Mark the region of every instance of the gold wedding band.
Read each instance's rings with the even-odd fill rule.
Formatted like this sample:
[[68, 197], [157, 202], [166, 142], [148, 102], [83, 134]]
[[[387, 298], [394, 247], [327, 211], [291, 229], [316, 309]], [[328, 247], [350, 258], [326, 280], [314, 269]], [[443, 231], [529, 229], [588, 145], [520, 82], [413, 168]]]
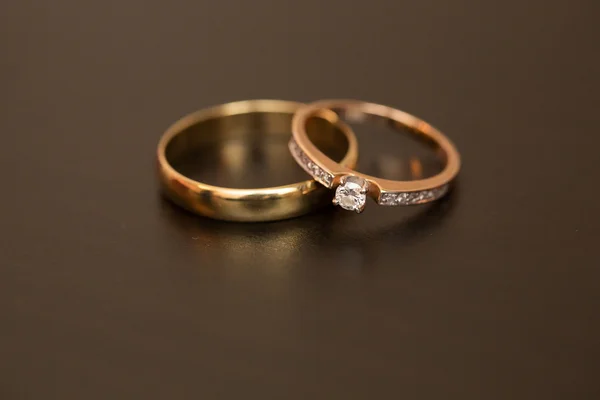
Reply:
[[[201, 157], [201, 148], [208, 138], [217, 135], [224, 140], [244, 137], [250, 135], [290, 135], [291, 123], [294, 113], [304, 105], [300, 103], [277, 100], [251, 100], [230, 103], [198, 111], [179, 120], [165, 132], [159, 142], [157, 154], [159, 178], [163, 192], [175, 203], [197, 214], [218, 219], [234, 221], [270, 221], [295, 217], [309, 212], [331, 200], [331, 193], [313, 180], [308, 180], [283, 186], [251, 189], [242, 189], [218, 187], [196, 181], [180, 173], [173, 165], [178, 160], [191, 154]], [[354, 132], [332, 111], [322, 111], [313, 118], [309, 118], [306, 122], [315, 134], [310, 136], [321, 155], [327, 149], [334, 149], [328, 153], [338, 153], [339, 165], [345, 168], [355, 168], [358, 155], [357, 144]]]
[[[423, 204], [440, 198], [448, 191], [449, 185], [459, 172], [460, 166], [460, 157], [453, 143], [439, 131], [424, 121], [405, 112], [382, 105], [353, 100], [323, 100], [308, 105], [298, 110], [293, 119], [292, 126], [293, 137], [290, 141], [290, 151], [298, 163], [319, 182], [329, 188], [337, 188], [333, 203], [347, 210], [362, 212], [365, 206], [366, 196], [372, 197], [378, 204], [389, 206]], [[379, 117], [396, 129], [404, 128], [436, 149], [445, 166], [439, 174], [428, 178], [409, 181], [394, 181], [371, 176], [355, 171], [350, 167], [337, 163], [318, 149], [309, 139], [310, 129], [307, 122], [315, 117], [329, 114], [333, 110], [340, 113], [351, 122], [360, 122], [369, 116]]]

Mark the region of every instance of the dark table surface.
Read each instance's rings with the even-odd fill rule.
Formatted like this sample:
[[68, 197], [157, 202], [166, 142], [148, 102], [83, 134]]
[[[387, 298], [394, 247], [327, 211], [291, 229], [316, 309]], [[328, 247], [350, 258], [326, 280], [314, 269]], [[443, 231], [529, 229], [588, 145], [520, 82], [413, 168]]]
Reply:
[[[600, 134], [600, 34], [597, 1], [320, 1], [254, 1], [174, 2], [131, 0], [92, 2], [60, 0], [54, 2], [10, 0], [0, 4], [2, 59], [0, 175], [0, 399], [382, 398], [431, 399], [597, 399], [600, 350]], [[159, 197], [154, 174], [154, 150], [162, 131], [179, 116], [202, 107], [240, 99], [273, 98], [307, 101], [330, 97], [363, 99], [391, 105], [418, 115], [445, 131], [457, 144], [464, 161], [458, 185], [448, 198], [432, 207], [386, 208], [370, 204], [362, 215], [331, 209], [293, 220], [264, 224], [236, 224], [207, 220], [181, 211]], [[377, 136], [360, 127], [361, 171], [372, 171], [406, 139], [385, 132]], [[300, 171], [290, 162], [266, 182], [294, 178]], [[250, 169], [245, 185], [261, 182], [265, 161]], [[229, 167], [215, 164], [210, 179], [228, 181]]]

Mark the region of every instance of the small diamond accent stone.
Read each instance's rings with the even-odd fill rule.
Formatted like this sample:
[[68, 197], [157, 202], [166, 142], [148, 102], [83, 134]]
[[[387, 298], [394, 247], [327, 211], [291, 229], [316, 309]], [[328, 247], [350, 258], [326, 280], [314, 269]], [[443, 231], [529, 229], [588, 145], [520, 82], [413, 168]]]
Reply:
[[333, 176], [325, 172], [324, 171], [321, 177], [321, 178], [328, 188], [329, 187], [330, 187], [333, 182]]
[[333, 202], [346, 210], [360, 212], [364, 209], [366, 198], [366, 194], [368, 190], [368, 182], [359, 177], [353, 176], [347, 176], [342, 179], [342, 183], [336, 190], [335, 198]]
[[319, 166], [315, 164], [311, 163], [310, 162], [308, 166], [311, 171], [313, 176], [316, 177], [321, 177], [321, 176], [323, 172]]
[[413, 192], [408, 194], [408, 200], [410, 204], [415, 204], [421, 201], [423, 197], [423, 196], [422, 192]]
[[383, 205], [394, 205], [396, 201], [397, 195], [394, 193], [382, 193], [380, 197], [380, 204]]

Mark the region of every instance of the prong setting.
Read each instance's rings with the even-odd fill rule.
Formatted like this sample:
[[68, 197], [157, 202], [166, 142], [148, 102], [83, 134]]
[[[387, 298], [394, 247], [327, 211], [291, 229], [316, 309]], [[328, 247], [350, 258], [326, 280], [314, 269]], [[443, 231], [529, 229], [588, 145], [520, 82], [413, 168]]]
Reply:
[[360, 213], [364, 210], [366, 199], [366, 195], [368, 192], [368, 183], [365, 179], [352, 175], [346, 175], [340, 181], [340, 185], [337, 187], [335, 196], [333, 200], [333, 204], [337, 205], [347, 210]]

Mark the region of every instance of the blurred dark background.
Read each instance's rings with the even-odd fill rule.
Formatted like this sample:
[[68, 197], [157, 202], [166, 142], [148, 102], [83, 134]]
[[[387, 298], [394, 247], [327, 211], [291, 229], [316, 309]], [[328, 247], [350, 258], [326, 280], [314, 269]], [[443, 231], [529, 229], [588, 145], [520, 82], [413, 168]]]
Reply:
[[[10, 0], [0, 3], [1, 58], [0, 145], [0, 395], [1, 399], [215, 398], [599, 399], [600, 341], [600, 221], [599, 4], [595, 1], [348, 1], [140, 1]], [[164, 129], [182, 115], [199, 108], [241, 99], [272, 98], [306, 101], [332, 97], [362, 99], [395, 106], [426, 119], [453, 139], [463, 156], [463, 170], [452, 196], [430, 207], [386, 208], [370, 203], [362, 215], [328, 209], [303, 218], [268, 224], [231, 224], [199, 218], [175, 208], [158, 196], [154, 173], [154, 149]], [[360, 127], [361, 170], [368, 172], [410, 156], [404, 137]], [[272, 182], [270, 154], [282, 154], [268, 149], [246, 182]], [[292, 162], [276, 173], [299, 177]]]

